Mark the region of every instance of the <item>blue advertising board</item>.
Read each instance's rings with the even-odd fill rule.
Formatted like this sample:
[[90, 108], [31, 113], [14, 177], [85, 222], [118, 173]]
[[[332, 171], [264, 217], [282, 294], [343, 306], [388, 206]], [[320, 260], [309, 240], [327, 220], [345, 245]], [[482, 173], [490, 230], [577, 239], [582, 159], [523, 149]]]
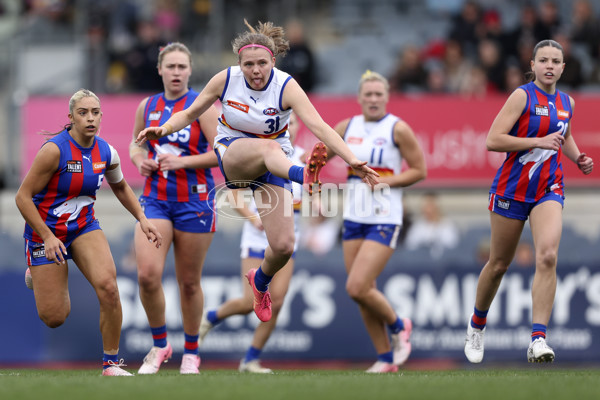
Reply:
[[[328, 360], [363, 361], [374, 359], [375, 353], [359, 315], [357, 306], [345, 293], [345, 273], [340, 248], [322, 259], [298, 253], [296, 269], [277, 326], [263, 354], [263, 359], [310, 361]], [[479, 265], [446, 265], [442, 262], [415, 266], [397, 251], [378, 281], [378, 285], [400, 316], [411, 318], [414, 326], [412, 359], [448, 359], [464, 362], [463, 347], [467, 321], [474, 304], [475, 290], [480, 269]], [[11, 270], [0, 271], [0, 290], [4, 299], [0, 319], [7, 326], [0, 330], [0, 363], [57, 360], [80, 361], [96, 361], [102, 357], [97, 300], [91, 287], [73, 265], [70, 274], [71, 314], [64, 325], [55, 329], [46, 328], [37, 317], [32, 292], [24, 286], [22, 271]], [[548, 332], [548, 341], [557, 354], [556, 361], [592, 361], [600, 358], [600, 265], [563, 265], [559, 267], [556, 297]], [[531, 330], [531, 285], [534, 269], [512, 268], [505, 276], [489, 314], [485, 342], [485, 361], [524, 361]], [[139, 298], [135, 272], [119, 272], [118, 281], [123, 309], [123, 325], [120, 354], [129, 362], [141, 360], [152, 345], [147, 320]], [[249, 345], [258, 319], [251, 315], [230, 317], [210, 332], [200, 350], [204, 365], [212, 360], [239, 360]], [[242, 282], [235, 258], [213, 262], [209, 256], [202, 279], [206, 308], [214, 308], [226, 300], [240, 295]], [[167, 325], [169, 337], [177, 360], [183, 351], [183, 331], [179, 306], [178, 287], [172, 265], [167, 265], [163, 281], [167, 305]]]

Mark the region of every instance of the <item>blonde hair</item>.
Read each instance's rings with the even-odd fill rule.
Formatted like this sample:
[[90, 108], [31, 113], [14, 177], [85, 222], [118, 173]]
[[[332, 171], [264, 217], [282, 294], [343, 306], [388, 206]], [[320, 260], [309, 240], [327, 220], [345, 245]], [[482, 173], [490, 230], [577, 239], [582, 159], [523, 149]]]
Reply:
[[171, 52], [178, 51], [185, 53], [189, 57], [190, 66], [192, 66], [192, 55], [190, 50], [183, 43], [179, 42], [172, 42], [164, 46], [159, 48], [159, 53], [158, 57], [157, 68], [161, 68], [160, 67], [165, 55]]
[[[76, 92], [72, 95], [69, 101], [69, 114], [72, 115], [74, 114], [74, 110], [76, 103], [83, 99], [83, 98], [90, 97], [94, 98], [100, 106], [100, 101], [97, 95], [90, 90], [82, 88]], [[72, 123], [66, 123], [60, 131], [56, 132], [51, 132], [43, 130], [38, 133], [47, 136], [47, 140], [52, 136], [56, 136], [65, 130], [70, 131], [72, 127]]]
[[388, 80], [382, 75], [376, 72], [374, 72], [370, 70], [366, 70], [362, 75], [360, 80], [359, 82], [359, 86], [358, 90], [360, 94], [360, 92], [364, 83], [370, 81], [378, 81], [383, 83], [386, 90], [387, 91], [389, 91], [390, 86]]
[[284, 37], [284, 29], [278, 26], [274, 26], [272, 22], [268, 22], [264, 23], [259, 21], [256, 27], [251, 26], [245, 18], [244, 23], [249, 29], [249, 30], [237, 36], [232, 42], [233, 51], [240, 57], [239, 52], [245, 45], [254, 44], [264, 46], [270, 50], [274, 56], [280, 55], [284, 57], [289, 49], [289, 43]]
[[69, 113], [73, 115], [74, 108], [76, 103], [82, 99], [88, 97], [93, 97], [99, 104], [100, 106], [100, 101], [97, 95], [90, 90], [82, 88], [72, 95], [72, 96], [69, 101]]

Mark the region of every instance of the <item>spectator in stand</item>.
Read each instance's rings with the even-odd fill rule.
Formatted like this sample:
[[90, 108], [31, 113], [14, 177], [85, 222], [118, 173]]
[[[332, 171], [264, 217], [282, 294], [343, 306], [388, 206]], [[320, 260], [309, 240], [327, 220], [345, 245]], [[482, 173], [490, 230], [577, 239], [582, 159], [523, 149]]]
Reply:
[[[587, 83], [588, 83], [597, 87], [600, 85], [600, 61], [599, 59], [595, 59]], [[600, 43], [598, 46], [598, 53], [600, 53]]]
[[510, 63], [507, 67], [505, 71], [504, 78], [504, 88], [506, 93], [511, 93], [520, 86], [525, 83], [525, 77], [521, 69], [518, 64], [514, 63]]
[[481, 27], [480, 38], [492, 40], [499, 44], [501, 56], [503, 58], [507, 55], [507, 50], [510, 46], [508, 34], [503, 28], [500, 14], [496, 9], [492, 9], [485, 12], [483, 16], [483, 23]]
[[508, 43], [510, 44], [507, 50], [508, 54], [521, 54], [521, 45], [525, 43], [531, 43], [531, 51], [528, 51], [524, 57], [525, 60], [523, 70], [525, 72], [530, 70], [530, 64], [529, 64], [531, 52], [535, 43], [550, 35], [549, 31], [544, 33], [548, 35], [546, 36], [537, 37], [540, 35], [538, 25], [539, 27], [537, 12], [533, 5], [527, 4], [522, 7], [521, 12], [520, 21], [515, 29], [507, 35], [509, 38]]
[[568, 36], [563, 33], [558, 33], [553, 36], [553, 40], [554, 40], [561, 44], [563, 48], [564, 60], [565, 66], [560, 80], [557, 86], [560, 88], [574, 89], [578, 89], [584, 82], [584, 74], [581, 61], [571, 52], [571, 42]]
[[589, 0], [577, 0], [573, 5], [572, 24], [571, 37], [574, 44], [580, 44], [585, 46], [588, 53], [594, 58], [598, 58], [599, 53], [598, 52], [600, 41], [600, 22]]
[[429, 192], [423, 195], [421, 210], [421, 216], [416, 219], [407, 234], [405, 245], [407, 249], [412, 250], [419, 248], [429, 248], [432, 257], [438, 259], [442, 257], [444, 251], [454, 248], [459, 244], [459, 235], [458, 230], [454, 224], [444, 216], [439, 203], [438, 195], [433, 192]]
[[442, 64], [438, 62], [434, 62], [429, 64], [426, 86], [428, 93], [433, 94], [442, 94], [447, 92], [447, 85], [445, 72]]
[[187, 38], [193, 38], [210, 40], [207, 34], [210, 28], [210, 22], [212, 7], [211, 0], [190, 0], [185, 2], [182, 13], [181, 36]]
[[448, 40], [445, 46], [445, 50], [443, 60], [446, 79], [446, 88], [449, 93], [458, 93], [468, 80], [472, 66], [470, 61], [464, 57], [461, 44], [455, 40]]
[[178, 40], [182, 24], [180, 13], [180, 2], [177, 0], [155, 0], [154, 22], [158, 28], [160, 33], [160, 39], [165, 42], [170, 42]]
[[315, 62], [313, 53], [304, 36], [304, 27], [301, 21], [294, 19], [287, 22], [285, 28], [285, 32], [288, 39], [290, 48], [286, 56], [280, 60], [280, 69], [292, 76], [306, 92], [311, 92], [316, 83], [316, 74]]
[[480, 40], [478, 47], [478, 56], [480, 64], [486, 74], [487, 79], [489, 83], [489, 87], [490, 91], [495, 92], [504, 90], [504, 82], [505, 68], [499, 44], [493, 40], [487, 39]]
[[485, 97], [492, 92], [487, 76], [485, 71], [481, 65], [476, 65], [471, 68], [470, 74], [467, 79], [463, 84], [459, 90], [462, 97], [469, 98], [481, 99]]
[[421, 60], [419, 48], [413, 45], [409, 45], [404, 48], [400, 55], [398, 63], [396, 68], [390, 79], [390, 86], [392, 91], [401, 92], [407, 92], [424, 91], [427, 81], [427, 72]]
[[561, 28], [560, 13], [554, 0], [547, 0], [540, 3], [538, 12], [539, 18], [537, 28], [537, 36], [542, 38], [542, 39], [554, 36]]
[[163, 91], [163, 84], [161, 78], [156, 72], [157, 69], [156, 62], [158, 58], [160, 43], [160, 32], [153, 21], [146, 20], [142, 20], [137, 23], [137, 41], [133, 48], [125, 55], [124, 59], [127, 69], [127, 76], [130, 89], [136, 92], [151, 93]]
[[531, 55], [535, 46], [536, 42], [534, 42], [533, 38], [523, 37], [516, 45], [516, 53], [517, 61], [521, 70], [523, 74], [527, 74], [530, 70]]
[[481, 21], [481, 10], [477, 2], [469, 0], [465, 2], [461, 11], [461, 13], [453, 18], [452, 25], [449, 35], [450, 39], [458, 41], [462, 46], [466, 56], [469, 57], [473, 57], [476, 55]]

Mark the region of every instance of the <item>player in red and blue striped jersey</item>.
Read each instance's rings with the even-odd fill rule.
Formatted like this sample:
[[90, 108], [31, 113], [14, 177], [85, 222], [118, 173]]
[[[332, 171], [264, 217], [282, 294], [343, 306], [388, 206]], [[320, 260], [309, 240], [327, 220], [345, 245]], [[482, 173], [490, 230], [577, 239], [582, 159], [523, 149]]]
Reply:
[[557, 254], [562, 230], [562, 212], [564, 201], [562, 159], [563, 155], [576, 164], [584, 174], [591, 174], [593, 167], [593, 160], [579, 150], [572, 135], [570, 122], [573, 115], [574, 102], [571, 97], [557, 89], [556, 85], [564, 69], [564, 53], [561, 45], [553, 40], [543, 40], [535, 46], [531, 63], [533, 77], [532, 81], [518, 88], [512, 93], [492, 124], [486, 142], [489, 151], [507, 152], [507, 157], [497, 173], [490, 190], [489, 205], [491, 224], [490, 258], [482, 270], [478, 282], [474, 312], [468, 325], [465, 347], [465, 354], [470, 362], [477, 363], [482, 362], [484, 351], [483, 335], [485, 330], [487, 314], [503, 277], [513, 259], [525, 222], [528, 218], [535, 243], [536, 269], [532, 287], [532, 334], [527, 356], [529, 362], [553, 362], [555, 353], [546, 343], [546, 331], [553, 305], [556, 287]]
[[100, 304], [100, 327], [104, 347], [103, 376], [132, 376], [121, 368], [124, 364], [118, 358], [118, 353], [122, 319], [122, 313], [116, 279], [116, 268], [106, 239], [95, 217], [93, 208], [97, 191], [105, 178], [118, 199], [139, 222], [146, 240], [159, 247], [162, 239], [157, 229], [145, 216], [132, 190], [123, 178], [118, 155], [114, 148], [102, 139], [96, 136], [102, 116], [99, 99], [91, 91], [83, 89], [72, 95], [69, 104], [69, 114], [70, 124], [44, 144], [36, 156], [16, 195], [16, 203], [26, 222], [25, 236], [25, 249], [39, 318], [52, 329], [62, 325], [70, 312], [70, 302], [68, 288], [68, 259], [72, 259], [95, 290]]
[[[130, 148], [130, 158], [146, 180], [140, 201], [147, 217], [156, 225], [163, 236], [165, 246], [155, 250], [148, 244], [138, 227], [135, 231], [135, 249], [141, 300], [147, 315], [153, 339], [153, 345], [138, 373], [151, 374], [158, 372], [160, 365], [172, 356], [172, 349], [167, 340], [165, 300], [162, 284], [162, 277], [170, 244], [174, 246], [176, 275], [180, 289], [180, 299], [185, 340], [180, 370], [182, 374], [199, 374], [198, 336], [203, 307], [203, 294], [200, 283], [204, 260], [215, 231], [216, 219], [213, 178], [209, 167], [218, 166], [215, 152], [207, 152], [208, 146], [215, 139], [219, 113], [213, 105], [201, 116], [180, 130], [169, 135], [146, 143], [143, 148], [132, 141]], [[187, 87], [192, 70], [192, 55], [184, 44], [173, 42], [161, 49], [158, 59], [158, 72], [163, 81], [165, 92], [143, 99], [139, 105], [136, 113], [133, 138], [145, 127], [158, 127], [170, 118], [172, 114], [188, 108], [199, 94]]]

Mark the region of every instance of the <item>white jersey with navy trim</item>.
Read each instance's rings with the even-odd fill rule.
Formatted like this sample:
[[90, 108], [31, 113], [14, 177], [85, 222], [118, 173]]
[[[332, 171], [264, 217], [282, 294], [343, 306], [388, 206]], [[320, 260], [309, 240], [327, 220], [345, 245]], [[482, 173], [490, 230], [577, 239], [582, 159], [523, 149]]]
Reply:
[[[377, 121], [365, 121], [364, 116], [360, 115], [352, 117], [346, 129], [344, 139], [350, 149], [360, 160], [367, 161], [368, 166], [378, 172], [381, 177], [400, 174], [402, 166], [402, 158], [399, 150], [394, 141], [393, 129], [400, 118], [387, 113], [383, 118]], [[373, 191], [357, 176], [353, 174], [353, 170], [349, 167], [348, 186], [344, 192], [344, 219], [358, 223], [371, 224], [402, 224], [403, 207], [402, 202], [402, 189], [398, 187], [391, 188], [387, 186], [385, 188]]]
[[283, 71], [273, 68], [267, 85], [261, 90], [254, 90], [247, 83], [239, 66], [228, 67], [225, 86], [220, 98], [222, 105], [222, 114], [218, 121], [216, 141], [226, 138], [239, 137], [264, 138], [276, 140], [287, 154], [292, 154], [292, 147], [287, 130], [290, 116], [292, 109], [282, 110], [282, 97], [283, 91], [291, 76]]
[[[250, 221], [245, 221], [243, 226], [240, 246], [242, 250], [242, 258], [247, 258], [249, 248], [255, 251], [264, 251], [268, 245], [268, 241], [265, 232], [256, 228]], [[293, 202], [294, 206], [295, 241], [294, 250], [297, 251], [300, 235], [299, 229], [300, 221], [300, 207], [302, 199], [302, 185], [292, 181]], [[295, 165], [303, 166], [306, 164], [299, 157], [306, 152], [301, 147], [295, 146], [292, 153], [289, 157]], [[258, 214], [255, 202], [252, 199], [248, 207], [254, 214]]]

